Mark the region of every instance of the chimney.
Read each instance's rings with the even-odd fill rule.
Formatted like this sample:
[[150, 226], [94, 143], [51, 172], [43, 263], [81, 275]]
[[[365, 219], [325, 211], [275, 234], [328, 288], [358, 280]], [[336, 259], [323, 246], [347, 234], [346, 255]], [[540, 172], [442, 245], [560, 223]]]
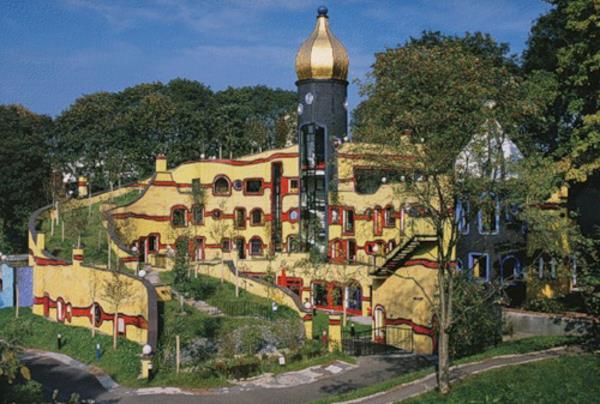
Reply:
[[165, 155], [163, 154], [159, 154], [156, 158], [156, 167], [155, 171], [158, 173], [159, 172], [166, 172], [167, 170], [167, 160]]

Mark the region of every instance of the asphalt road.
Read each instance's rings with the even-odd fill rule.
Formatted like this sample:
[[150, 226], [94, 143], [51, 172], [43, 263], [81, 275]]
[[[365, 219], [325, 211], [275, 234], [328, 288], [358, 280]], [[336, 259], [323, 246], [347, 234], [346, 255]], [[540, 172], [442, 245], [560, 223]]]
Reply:
[[58, 389], [62, 400], [67, 400], [72, 393], [78, 393], [82, 399], [91, 399], [100, 403], [155, 403], [159, 404], [172, 403], [232, 403], [236, 404], [257, 403], [302, 403], [349, 391], [370, 385], [392, 377], [428, 366], [429, 362], [424, 358], [412, 355], [408, 356], [363, 357], [359, 359], [358, 366], [347, 371], [320, 379], [308, 384], [300, 384], [282, 388], [246, 387], [233, 387], [228, 389], [208, 390], [191, 394], [167, 394], [154, 390], [132, 390], [120, 387], [107, 392], [91, 373], [46, 357], [29, 358], [25, 360], [32, 372], [32, 377], [44, 385], [46, 397], [50, 398], [53, 390]]

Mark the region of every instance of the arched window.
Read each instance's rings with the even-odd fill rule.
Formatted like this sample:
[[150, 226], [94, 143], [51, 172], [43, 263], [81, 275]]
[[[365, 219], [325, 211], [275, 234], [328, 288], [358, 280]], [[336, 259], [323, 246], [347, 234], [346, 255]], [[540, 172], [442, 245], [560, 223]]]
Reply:
[[257, 226], [258, 225], [262, 225], [263, 223], [264, 217], [263, 212], [260, 208], [256, 208], [251, 211], [250, 217], [251, 225]]
[[353, 239], [348, 239], [347, 242], [347, 258], [349, 262], [354, 262], [356, 259], [356, 252], [357, 250], [356, 245], [356, 241]]
[[458, 229], [461, 234], [468, 234], [470, 229], [469, 223], [470, 207], [469, 203], [467, 202], [458, 201], [457, 206], [457, 213], [456, 211], [457, 217]]
[[250, 255], [255, 256], [259, 256], [263, 255], [263, 245], [262, 240], [258, 237], [254, 236], [250, 241]]
[[520, 261], [513, 255], [509, 255], [502, 258], [501, 265], [501, 276], [503, 281], [508, 281], [519, 280], [523, 277], [521, 265]]
[[172, 225], [176, 227], [183, 227], [187, 226], [187, 209], [183, 207], [177, 207], [172, 209], [171, 220]]
[[229, 196], [231, 193], [231, 185], [229, 180], [224, 176], [220, 176], [216, 178], [215, 179], [213, 183], [213, 194], [219, 196]]
[[56, 311], [57, 321], [62, 322], [64, 321], [66, 311], [65, 304], [62, 298], [57, 299], [56, 307]]
[[354, 210], [350, 209], [345, 209], [343, 213], [344, 214], [343, 221], [343, 230], [345, 234], [353, 234], [354, 232], [355, 227], [354, 216]]
[[299, 240], [297, 235], [293, 234], [294, 235], [289, 235], [287, 239], [287, 251], [288, 253], [299, 252], [300, 250], [300, 245]]
[[204, 212], [204, 206], [202, 205], [194, 205], [192, 208], [192, 221], [194, 225], [199, 225], [203, 224]]

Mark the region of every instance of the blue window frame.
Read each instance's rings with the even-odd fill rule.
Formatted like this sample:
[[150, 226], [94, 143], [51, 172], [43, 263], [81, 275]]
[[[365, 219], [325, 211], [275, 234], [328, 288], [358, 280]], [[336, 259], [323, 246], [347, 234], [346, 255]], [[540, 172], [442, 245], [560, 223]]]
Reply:
[[485, 282], [489, 282], [490, 268], [490, 263], [489, 254], [483, 253], [474, 252], [468, 254], [468, 259], [469, 265], [468, 269], [470, 278]]
[[[482, 197], [482, 207], [478, 213], [478, 226], [479, 234], [486, 235], [494, 235], [499, 233], [500, 223], [500, 209], [499, 202], [496, 196], [492, 194], [487, 194]], [[485, 199], [490, 198], [489, 203], [486, 203]]]
[[457, 204], [457, 208], [456, 212], [458, 225], [458, 229], [461, 234], [465, 235], [469, 234], [470, 228], [469, 222], [470, 206], [468, 202], [464, 202], [458, 201]]

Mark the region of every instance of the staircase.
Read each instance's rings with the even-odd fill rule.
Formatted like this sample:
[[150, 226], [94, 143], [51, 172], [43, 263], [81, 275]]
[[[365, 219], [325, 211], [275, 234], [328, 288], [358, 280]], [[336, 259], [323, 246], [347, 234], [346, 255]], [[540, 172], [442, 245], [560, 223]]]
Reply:
[[377, 268], [370, 273], [373, 275], [384, 275], [393, 273], [396, 269], [400, 268], [405, 261], [412, 255], [419, 246], [426, 242], [433, 242], [436, 240], [435, 236], [427, 235], [415, 235], [408, 240], [407, 242], [396, 247], [388, 256], [385, 262], [381, 267]]

